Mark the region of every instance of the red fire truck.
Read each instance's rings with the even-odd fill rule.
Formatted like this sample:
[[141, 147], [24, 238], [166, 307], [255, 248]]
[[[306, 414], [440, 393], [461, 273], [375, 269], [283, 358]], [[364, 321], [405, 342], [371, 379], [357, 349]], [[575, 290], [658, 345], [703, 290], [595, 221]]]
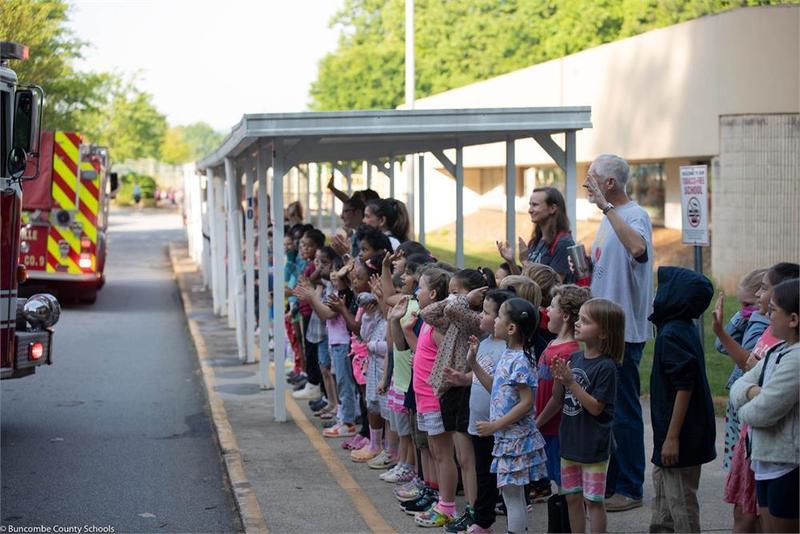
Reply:
[[0, 379], [17, 378], [33, 374], [38, 366], [52, 363], [53, 326], [58, 320], [61, 311], [58, 301], [50, 294], [37, 294], [26, 300], [17, 298], [18, 284], [26, 279], [26, 268], [18, 263], [19, 254], [22, 195], [22, 182], [36, 177], [38, 164], [39, 129], [44, 94], [40, 87], [18, 87], [17, 75], [9, 66], [9, 60], [22, 60], [28, 58], [28, 48], [15, 43], [0, 42], [0, 361]]
[[107, 148], [86, 143], [79, 133], [56, 131], [42, 133], [38, 179], [24, 184], [21, 238], [19, 262], [27, 268], [28, 280], [19, 290], [27, 295], [43, 290], [55, 292], [61, 298], [71, 298], [91, 304], [96, 300], [97, 292], [104, 284], [104, 270], [106, 254], [106, 236], [109, 204], [112, 191], [116, 189], [116, 176], [108, 172], [110, 164]]

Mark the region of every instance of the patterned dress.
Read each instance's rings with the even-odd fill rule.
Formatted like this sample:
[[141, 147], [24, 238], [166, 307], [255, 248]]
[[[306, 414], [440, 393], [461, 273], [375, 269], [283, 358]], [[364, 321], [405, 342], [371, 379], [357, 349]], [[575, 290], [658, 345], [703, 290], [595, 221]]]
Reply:
[[[494, 433], [493, 460], [490, 471], [497, 474], [497, 486], [502, 487], [506, 485], [524, 485], [547, 477], [545, 443], [535, 424], [535, 409], [533, 406], [529, 413], [514, 423]], [[536, 370], [522, 350], [507, 349], [500, 358], [495, 369], [491, 396], [490, 413], [490, 420], [494, 421], [504, 416], [521, 401], [516, 385], [528, 385], [535, 395], [538, 379]]]

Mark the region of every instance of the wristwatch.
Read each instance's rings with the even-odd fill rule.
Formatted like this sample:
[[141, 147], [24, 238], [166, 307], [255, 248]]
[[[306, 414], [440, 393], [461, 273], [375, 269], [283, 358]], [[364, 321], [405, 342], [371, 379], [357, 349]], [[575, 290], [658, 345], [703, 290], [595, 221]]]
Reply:
[[615, 208], [615, 206], [609, 202], [609, 203], [605, 204], [607, 205], [603, 208], [601, 208], [601, 212], [605, 215], [611, 210]]

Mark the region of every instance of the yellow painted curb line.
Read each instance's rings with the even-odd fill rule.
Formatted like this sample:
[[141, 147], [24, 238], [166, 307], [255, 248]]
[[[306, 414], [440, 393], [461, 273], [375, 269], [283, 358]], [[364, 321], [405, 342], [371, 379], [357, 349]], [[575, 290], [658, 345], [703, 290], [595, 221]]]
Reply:
[[223, 402], [214, 389], [215, 384], [214, 369], [206, 363], [208, 351], [197, 322], [189, 317], [193, 310], [185, 283], [177, 274], [195, 270], [179, 265], [174, 253], [174, 245], [170, 243], [169, 254], [176, 280], [178, 284], [188, 325], [196, 350], [207, 394], [212, 420], [224, 461], [228, 478], [234, 493], [234, 499], [246, 534], [267, 534], [268, 530], [259, 503], [250, 483], [246, 476], [240, 451], [234, 434], [226, 413]]
[[306, 435], [325, 463], [340, 487], [344, 489], [369, 528], [373, 533], [390, 533], [395, 531], [385, 520], [375, 507], [370, 499], [355, 480], [341, 461], [322, 436], [319, 429], [312, 424], [302, 410], [288, 392], [285, 396], [287, 410], [297, 425]]

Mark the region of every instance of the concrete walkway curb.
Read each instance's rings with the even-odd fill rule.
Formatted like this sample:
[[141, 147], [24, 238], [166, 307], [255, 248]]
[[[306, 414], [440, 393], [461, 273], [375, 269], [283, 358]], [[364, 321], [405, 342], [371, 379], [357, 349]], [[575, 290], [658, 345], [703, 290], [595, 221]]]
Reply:
[[214, 429], [223, 458], [226, 471], [233, 492], [236, 505], [244, 529], [247, 534], [268, 534], [268, 529], [255, 493], [246, 475], [240, 451], [222, 401], [215, 390], [215, 381], [213, 369], [206, 361], [210, 357], [196, 321], [191, 318], [192, 307], [185, 281], [179, 274], [185, 272], [194, 272], [198, 269], [190, 260], [181, 258], [176, 252], [174, 243], [169, 244], [169, 255], [176, 281], [180, 291], [181, 299], [190, 333], [195, 346], [199, 364], [201, 369]]

